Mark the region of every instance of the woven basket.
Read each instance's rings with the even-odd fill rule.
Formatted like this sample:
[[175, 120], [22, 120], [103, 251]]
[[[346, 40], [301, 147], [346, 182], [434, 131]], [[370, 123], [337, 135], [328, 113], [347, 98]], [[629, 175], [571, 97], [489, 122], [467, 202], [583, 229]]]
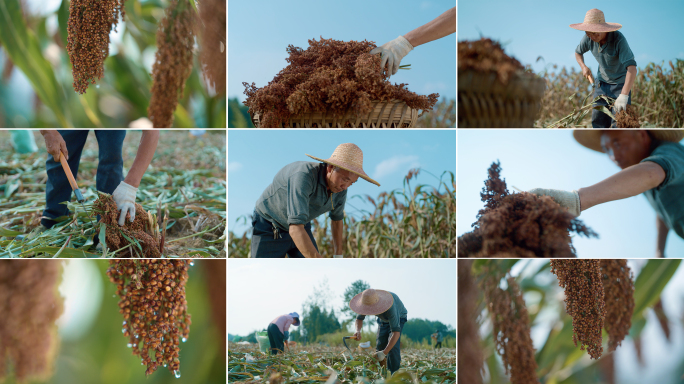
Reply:
[[398, 100], [391, 101], [376, 101], [371, 103], [371, 113], [358, 115], [354, 112], [348, 111], [341, 117], [336, 117], [331, 113], [324, 112], [308, 113], [295, 116], [290, 119], [287, 124], [277, 127], [265, 127], [261, 126], [260, 113], [251, 114], [253, 125], [258, 128], [413, 128], [419, 116], [418, 110], [409, 107], [405, 102]]
[[512, 76], [507, 84], [501, 83], [498, 79], [496, 73], [483, 73], [470, 70], [458, 71], [458, 128], [511, 128], [515, 127], [532, 128], [541, 107], [541, 102], [545, 89], [545, 81], [531, 74], [522, 73]]

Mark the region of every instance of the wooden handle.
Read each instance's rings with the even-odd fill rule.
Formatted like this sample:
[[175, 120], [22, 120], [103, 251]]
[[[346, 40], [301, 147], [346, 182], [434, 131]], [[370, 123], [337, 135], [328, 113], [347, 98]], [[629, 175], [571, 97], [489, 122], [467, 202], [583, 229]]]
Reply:
[[68, 164], [65, 157], [61, 151], [60, 150], [60, 155], [59, 159], [66, 175], [72, 188], [73, 191], [78, 190], [78, 186], [76, 182]]

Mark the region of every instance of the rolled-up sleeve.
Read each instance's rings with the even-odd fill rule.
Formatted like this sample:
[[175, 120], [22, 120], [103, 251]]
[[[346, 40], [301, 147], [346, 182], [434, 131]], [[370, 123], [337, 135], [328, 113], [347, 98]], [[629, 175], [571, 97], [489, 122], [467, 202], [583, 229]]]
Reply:
[[338, 221], [344, 219], [344, 210], [346, 202], [347, 190], [339, 193], [340, 197], [337, 200], [337, 202], [334, 207], [334, 210], [330, 211], [329, 216], [331, 220]]
[[361, 314], [357, 315], [356, 319], [359, 320], [363, 321], [366, 317], [365, 315], [359, 315]]
[[309, 221], [309, 202], [310, 194], [313, 189], [313, 181], [308, 174], [301, 172], [295, 172], [289, 177], [287, 186], [288, 190], [287, 201], [287, 220], [289, 225], [307, 224]]
[[621, 38], [617, 45], [619, 58], [625, 69], [630, 66], [636, 66], [637, 64], [634, 58], [633, 52], [632, 52], [630, 47], [625, 38]]
[[590, 39], [585, 35], [581, 40], [575, 51], [577, 53], [581, 55], [585, 53], [590, 50]]
[[397, 309], [395, 305], [393, 305], [389, 314], [388, 315], [388, 321], [390, 325], [390, 328], [392, 332], [401, 332], [400, 319], [398, 312], [397, 314]]
[[672, 155], [666, 145], [656, 148], [650, 156], [642, 160], [641, 162], [653, 162], [661, 166], [666, 175], [664, 180], [657, 188], [662, 188], [668, 185], [670, 182], [679, 178], [684, 174], [684, 162], [678, 160], [677, 156]]

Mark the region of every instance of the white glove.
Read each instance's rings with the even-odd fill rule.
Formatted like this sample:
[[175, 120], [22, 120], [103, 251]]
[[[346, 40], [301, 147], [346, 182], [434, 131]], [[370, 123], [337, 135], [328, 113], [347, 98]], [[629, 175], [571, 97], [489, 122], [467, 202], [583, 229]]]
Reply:
[[377, 351], [374, 355], [375, 359], [379, 362], [385, 360], [386, 356], [382, 351]]
[[125, 218], [127, 211], [130, 215], [130, 222], [133, 222], [135, 218], [135, 200], [138, 189], [122, 181], [112, 194], [112, 196], [117, 206], [117, 209], [121, 211], [118, 223], [122, 227], [125, 222]]
[[615, 113], [617, 113], [626, 108], [628, 101], [628, 95], [620, 94], [616, 100], [616, 101], [614, 105]]
[[580, 206], [580, 202], [579, 193], [575, 190], [569, 191], [550, 189], [536, 188], [529, 191], [529, 192], [539, 196], [545, 195], [551, 197], [557, 203], [568, 210], [573, 216], [579, 216], [581, 211]]
[[387, 72], [393, 75], [398, 71], [402, 58], [406, 56], [413, 48], [409, 41], [402, 36], [400, 36], [395, 39], [385, 44], [370, 51], [370, 54], [381, 54], [381, 69], [384, 69], [387, 62], [388, 68]]

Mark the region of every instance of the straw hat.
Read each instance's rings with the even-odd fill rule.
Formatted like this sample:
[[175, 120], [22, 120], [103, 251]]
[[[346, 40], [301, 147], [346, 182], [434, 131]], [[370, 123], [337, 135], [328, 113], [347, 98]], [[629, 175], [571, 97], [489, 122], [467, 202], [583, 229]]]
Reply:
[[392, 294], [383, 290], [367, 289], [358, 294], [351, 299], [349, 304], [351, 309], [356, 313], [363, 315], [378, 315], [390, 309], [393, 303], [393, 298]]
[[622, 28], [622, 25], [617, 23], [606, 23], [605, 20], [604, 13], [597, 9], [591, 9], [586, 13], [585, 18], [583, 23], [570, 24], [571, 28], [583, 31], [592, 32], [609, 32], [616, 31]]
[[[601, 137], [604, 130], [590, 129], [582, 129], [580, 130], [574, 130], [573, 135], [577, 142], [588, 148], [602, 153], [604, 152], [601, 146]], [[679, 142], [684, 138], [684, 130], [671, 129], [669, 130], [662, 130], [647, 130], [653, 139], [662, 141]]]
[[346, 143], [344, 144], [340, 144], [334, 151], [330, 158], [326, 160], [306, 154], [308, 156], [314, 159], [343, 169], [353, 173], [366, 180], [378, 186], [381, 186], [378, 182], [370, 178], [363, 170], [363, 152], [357, 145], [350, 143]]

